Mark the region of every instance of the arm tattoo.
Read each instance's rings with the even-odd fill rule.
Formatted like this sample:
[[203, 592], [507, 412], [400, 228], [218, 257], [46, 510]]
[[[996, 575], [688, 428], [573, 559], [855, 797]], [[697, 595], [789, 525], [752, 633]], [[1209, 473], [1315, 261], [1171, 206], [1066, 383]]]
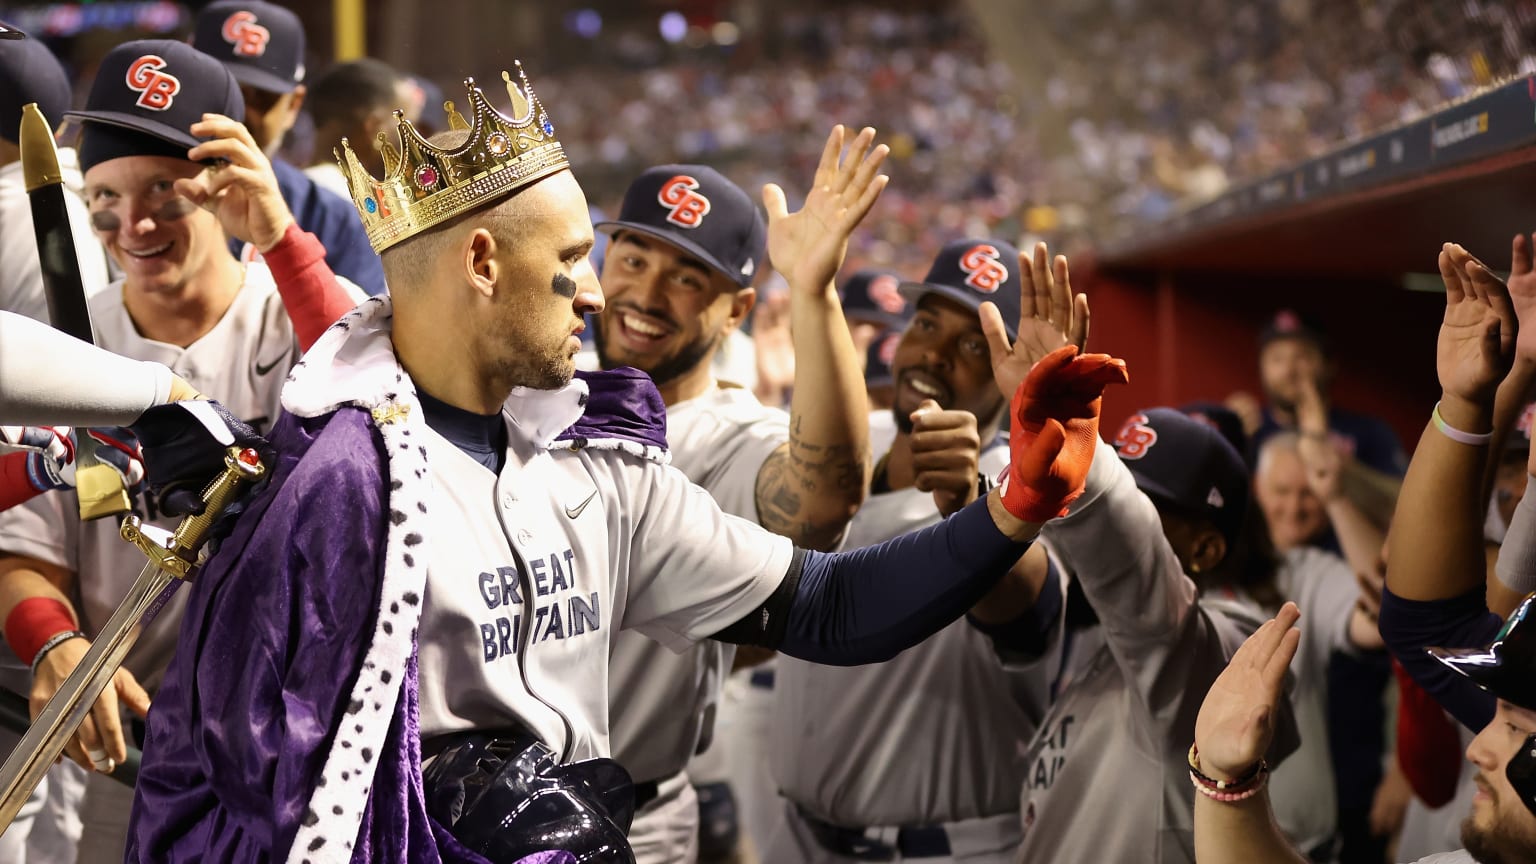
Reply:
[[764, 528], [791, 538], [799, 545], [814, 549], [831, 549], [839, 541], [854, 508], [862, 497], [867, 449], [844, 445], [827, 446], [801, 440], [798, 418], [788, 442], [773, 452], [760, 469], [756, 486], [756, 499], [759, 521]]

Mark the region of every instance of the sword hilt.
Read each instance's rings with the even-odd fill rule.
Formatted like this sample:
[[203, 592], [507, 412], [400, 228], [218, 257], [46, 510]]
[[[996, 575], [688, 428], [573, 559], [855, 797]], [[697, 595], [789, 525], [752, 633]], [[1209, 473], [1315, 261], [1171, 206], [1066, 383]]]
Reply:
[[143, 534], [138, 517], [129, 517], [121, 526], [121, 537], [141, 550], [157, 566], [180, 579], [186, 579], [197, 562], [198, 552], [206, 541], [213, 526], [235, 500], [243, 486], [264, 476], [266, 469], [256, 451], [251, 448], [230, 447], [225, 454], [225, 469], [211, 481], [202, 494], [204, 508], [202, 513], [187, 516], [180, 523], [167, 545], [162, 546]]

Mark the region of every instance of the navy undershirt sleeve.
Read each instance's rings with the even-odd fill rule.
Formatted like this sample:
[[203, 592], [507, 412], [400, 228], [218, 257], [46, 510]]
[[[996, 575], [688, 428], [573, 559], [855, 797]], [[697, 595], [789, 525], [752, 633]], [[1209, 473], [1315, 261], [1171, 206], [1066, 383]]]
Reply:
[[1403, 599], [1384, 589], [1379, 618], [1379, 631], [1392, 654], [1416, 682], [1459, 722], [1474, 732], [1480, 731], [1492, 718], [1496, 705], [1495, 697], [1425, 653], [1427, 647], [1476, 648], [1488, 646], [1503, 625], [1498, 616], [1487, 609], [1484, 587], [1480, 586], [1462, 595], [1442, 600], [1418, 601]]
[[775, 648], [790, 656], [827, 665], [854, 665], [883, 662], [932, 635], [964, 614], [1017, 562], [1031, 544], [1015, 542], [998, 530], [983, 497], [940, 523], [867, 548], [839, 553], [804, 552], [783, 622], [784, 631]]
[[1051, 634], [1060, 621], [1064, 600], [1060, 577], [1053, 560], [1048, 559], [1048, 568], [1045, 581], [1033, 605], [1013, 621], [996, 624], [987, 624], [967, 615], [968, 623], [991, 640], [996, 651], [1011, 662], [1027, 662], [1042, 657], [1051, 644]]

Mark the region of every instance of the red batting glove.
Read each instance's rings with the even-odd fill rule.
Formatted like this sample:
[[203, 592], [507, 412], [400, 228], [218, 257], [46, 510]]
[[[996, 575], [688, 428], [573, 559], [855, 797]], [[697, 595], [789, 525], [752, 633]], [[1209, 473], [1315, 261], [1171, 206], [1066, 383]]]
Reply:
[[1012, 398], [1011, 410], [1014, 421], [1010, 432], [1011, 463], [1001, 482], [1002, 503], [1011, 514], [1025, 522], [1042, 523], [1066, 514], [1068, 506], [1082, 494], [1096, 447], [1103, 388], [1112, 383], [1129, 383], [1125, 361], [1102, 354], [1077, 355], [1077, 348], [1068, 344], [1037, 361]]

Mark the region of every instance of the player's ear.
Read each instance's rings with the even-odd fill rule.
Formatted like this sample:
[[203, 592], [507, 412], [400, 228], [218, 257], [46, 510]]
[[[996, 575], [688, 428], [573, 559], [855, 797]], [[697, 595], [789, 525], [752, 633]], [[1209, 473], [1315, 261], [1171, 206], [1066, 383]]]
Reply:
[[470, 231], [459, 244], [460, 258], [465, 278], [483, 297], [490, 298], [494, 296], [499, 275], [499, 264], [497, 260], [498, 244], [492, 232], [481, 226]]
[[730, 328], [735, 328], [740, 326], [755, 305], [756, 297], [756, 289], [751, 287], [734, 289], [729, 316], [725, 325]]

